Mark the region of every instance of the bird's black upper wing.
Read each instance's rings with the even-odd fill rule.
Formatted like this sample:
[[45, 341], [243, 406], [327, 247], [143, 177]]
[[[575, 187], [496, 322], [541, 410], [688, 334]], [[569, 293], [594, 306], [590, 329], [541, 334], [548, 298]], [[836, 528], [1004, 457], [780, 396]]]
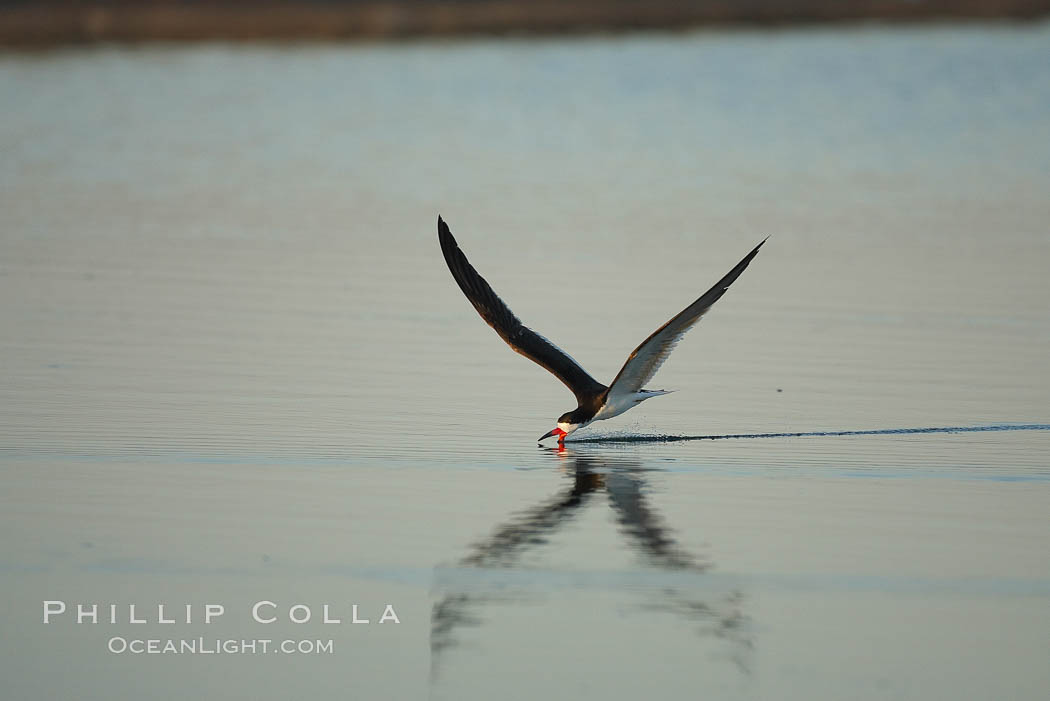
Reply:
[[574, 393], [581, 404], [605, 391], [606, 387], [589, 375], [575, 360], [544, 337], [525, 326], [513, 313], [467, 260], [445, 222], [439, 216], [438, 223], [439, 240], [446, 263], [460, 288], [483, 319], [517, 352], [545, 368], [560, 380]]
[[608, 400], [613, 401], [621, 396], [630, 395], [643, 389], [644, 385], [649, 382], [685, 333], [701, 318], [748, 266], [765, 241], [762, 241], [715, 285], [685, 309], [658, 329], [633, 351], [610, 386]]

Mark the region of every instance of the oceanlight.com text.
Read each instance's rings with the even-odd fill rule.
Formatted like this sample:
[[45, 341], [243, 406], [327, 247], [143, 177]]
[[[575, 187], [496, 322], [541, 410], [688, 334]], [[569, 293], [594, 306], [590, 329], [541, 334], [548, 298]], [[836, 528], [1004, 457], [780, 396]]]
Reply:
[[178, 639], [145, 639], [114, 636], [107, 641], [107, 648], [110, 653], [135, 655], [142, 654], [284, 654], [289, 655], [334, 654], [334, 644], [332, 639], [325, 640], [295, 639], [276, 640], [270, 639], [220, 639], [203, 637]]

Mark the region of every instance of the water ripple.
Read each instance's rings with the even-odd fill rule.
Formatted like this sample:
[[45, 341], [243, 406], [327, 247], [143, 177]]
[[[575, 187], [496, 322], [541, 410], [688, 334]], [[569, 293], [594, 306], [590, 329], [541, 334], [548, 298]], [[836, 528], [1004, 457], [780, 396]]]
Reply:
[[992, 425], [970, 426], [905, 428], [856, 430], [790, 432], [710, 435], [679, 435], [667, 434], [645, 435], [604, 435], [575, 439], [570, 442], [576, 443], [636, 443], [655, 442], [659, 443], [706, 440], [805, 437], [826, 437], [880, 435], [990, 432], [1005, 431], [1050, 431], [1050, 424], [996, 424]]

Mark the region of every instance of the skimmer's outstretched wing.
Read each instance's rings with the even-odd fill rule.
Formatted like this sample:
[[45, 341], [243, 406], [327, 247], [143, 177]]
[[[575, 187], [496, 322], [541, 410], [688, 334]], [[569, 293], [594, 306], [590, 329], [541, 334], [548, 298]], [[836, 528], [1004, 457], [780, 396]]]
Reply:
[[440, 246], [451, 273], [465, 295], [481, 316], [513, 350], [542, 366], [554, 375], [574, 393], [581, 404], [604, 392], [606, 387], [591, 376], [571, 357], [544, 337], [525, 326], [520, 321], [467, 260], [445, 222], [439, 216], [438, 227]]
[[687, 331], [692, 328], [747, 267], [766, 240], [762, 241], [755, 248], [715, 285], [681, 312], [658, 329], [633, 351], [609, 388], [609, 401], [613, 403], [616, 399], [641, 391], [652, 378]]

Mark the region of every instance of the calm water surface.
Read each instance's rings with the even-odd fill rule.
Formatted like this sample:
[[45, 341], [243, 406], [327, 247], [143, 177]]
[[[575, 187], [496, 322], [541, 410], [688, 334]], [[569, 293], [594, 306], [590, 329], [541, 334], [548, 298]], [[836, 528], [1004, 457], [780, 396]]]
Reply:
[[[0, 580], [0, 696], [14, 699], [275, 698], [325, 694], [356, 698], [520, 698], [1043, 699], [1050, 688], [1050, 370], [1050, 27], [1045, 26], [715, 34], [347, 47], [107, 48], [0, 57], [0, 476]], [[753, 265], [675, 352], [652, 384], [680, 391], [582, 432], [561, 452], [534, 443], [574, 401], [557, 381], [507, 349], [464, 300], [441, 260], [434, 228], [441, 212], [472, 261], [522, 318], [608, 382], [636, 343], [706, 289], [767, 234], [772, 236]], [[106, 650], [110, 637], [333, 640], [332, 655], [114, 655]], [[42, 600], [122, 605], [117, 624], [42, 623]], [[199, 607], [192, 623], [158, 624], [156, 604]], [[843, 432], [869, 433], [663, 441], [636, 438]], [[275, 602], [278, 623], [253, 623], [249, 610], [260, 599]], [[198, 619], [205, 603], [225, 604], [225, 616], [207, 626]], [[887, 429], [994, 427], [1012, 430], [883, 433]], [[127, 603], [153, 610], [148, 624], [128, 623]], [[289, 606], [310, 605], [310, 623], [288, 623]], [[385, 604], [393, 604], [401, 624], [377, 624]], [[344, 624], [320, 623], [324, 603]], [[349, 624], [352, 603], [372, 624]]]

